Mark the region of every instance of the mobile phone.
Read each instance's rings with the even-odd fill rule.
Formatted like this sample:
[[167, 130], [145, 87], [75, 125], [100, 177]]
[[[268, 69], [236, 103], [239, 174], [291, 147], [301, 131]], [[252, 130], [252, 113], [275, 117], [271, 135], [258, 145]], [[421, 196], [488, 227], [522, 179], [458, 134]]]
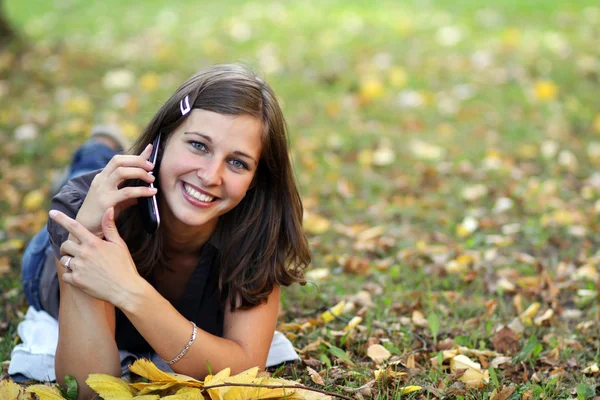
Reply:
[[[156, 195], [149, 197], [142, 197], [138, 198], [138, 209], [139, 209], [143, 227], [149, 234], [153, 234], [157, 231], [160, 224], [160, 216], [157, 202]], [[155, 168], [150, 172], [158, 179], [158, 153], [161, 135], [159, 132], [153, 143], [152, 152], [149, 161], [153, 163]], [[148, 184], [147, 182], [140, 180], [140, 185], [154, 188], [157, 181], [157, 179], [152, 183]]]

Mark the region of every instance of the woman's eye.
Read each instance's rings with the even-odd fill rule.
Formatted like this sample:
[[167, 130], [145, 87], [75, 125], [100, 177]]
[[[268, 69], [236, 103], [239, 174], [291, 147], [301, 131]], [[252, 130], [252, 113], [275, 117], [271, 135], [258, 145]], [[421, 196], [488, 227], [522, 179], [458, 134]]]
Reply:
[[193, 147], [198, 150], [203, 151], [207, 151], [207, 147], [202, 143], [201, 142], [191, 141], [190, 143], [192, 147]]
[[230, 161], [230, 163], [234, 168], [239, 169], [247, 169], [247, 168], [246, 164], [241, 161], [237, 159], [234, 159]]

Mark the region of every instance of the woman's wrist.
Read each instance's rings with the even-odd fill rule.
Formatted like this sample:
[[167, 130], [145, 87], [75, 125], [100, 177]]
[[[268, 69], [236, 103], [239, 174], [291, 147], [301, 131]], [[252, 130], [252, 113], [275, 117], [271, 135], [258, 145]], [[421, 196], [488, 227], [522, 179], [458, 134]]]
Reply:
[[137, 314], [141, 307], [147, 305], [147, 299], [154, 288], [142, 277], [138, 276], [129, 286], [127, 291], [121, 292], [119, 298], [115, 301], [114, 305], [126, 314]]

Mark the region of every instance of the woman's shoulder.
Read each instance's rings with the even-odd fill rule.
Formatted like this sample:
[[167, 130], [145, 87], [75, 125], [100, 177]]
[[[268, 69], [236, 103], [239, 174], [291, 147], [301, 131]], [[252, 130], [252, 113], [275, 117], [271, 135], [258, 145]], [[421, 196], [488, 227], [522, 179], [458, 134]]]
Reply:
[[[73, 178], [66, 183], [52, 199], [51, 203], [52, 205], [69, 204], [73, 204], [81, 201], [82, 202], [88, 192], [94, 177], [102, 170], [95, 170]], [[50, 208], [57, 209], [52, 207]]]

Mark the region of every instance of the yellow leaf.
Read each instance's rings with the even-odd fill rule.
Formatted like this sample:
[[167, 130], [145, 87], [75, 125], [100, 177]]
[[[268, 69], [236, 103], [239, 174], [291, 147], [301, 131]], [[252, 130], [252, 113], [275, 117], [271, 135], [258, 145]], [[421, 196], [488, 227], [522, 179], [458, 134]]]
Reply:
[[325, 232], [329, 229], [331, 225], [331, 221], [317, 214], [305, 211], [303, 217], [303, 222], [304, 230], [310, 234], [317, 235], [321, 234]]
[[535, 83], [534, 90], [534, 95], [537, 100], [544, 101], [554, 100], [558, 94], [558, 89], [557, 85], [553, 82], [548, 80], [540, 80]]
[[68, 100], [65, 104], [64, 107], [65, 110], [73, 114], [80, 115], [89, 115], [93, 109], [92, 104], [89, 98], [82, 96], [78, 96]]
[[369, 358], [370, 358], [378, 364], [390, 358], [391, 357], [391, 353], [381, 345], [377, 344], [374, 344], [368, 347], [367, 354]]
[[129, 366], [130, 371], [151, 381], [156, 382], [166, 382], [192, 383], [196, 386], [202, 387], [202, 382], [186, 375], [173, 373], [168, 373], [161, 370], [154, 364], [150, 361], [146, 359], [139, 359]]
[[38, 189], [30, 192], [24, 197], [23, 202], [23, 208], [27, 211], [31, 212], [39, 210], [45, 200], [45, 196], [42, 190]]
[[356, 316], [352, 318], [343, 330], [346, 332], [350, 331], [352, 330], [362, 322], [362, 317]]
[[[160, 395], [156, 394], [146, 394], [142, 395], [139, 395], [132, 398], [132, 400], [155, 400], [160, 399]], [[170, 399], [170, 396], [166, 396], [169, 397]]]
[[90, 374], [86, 380], [85, 383], [97, 393], [105, 400], [119, 400], [132, 399], [134, 392], [125, 381], [119, 378], [105, 374]]
[[372, 77], [367, 77], [361, 81], [360, 86], [360, 96], [362, 100], [368, 102], [380, 97], [384, 94], [384, 87], [382, 82], [378, 78], [371, 76]]
[[536, 302], [532, 304], [518, 317], [525, 323], [531, 323], [532, 318], [533, 318], [538, 311], [541, 305], [540, 303]]
[[521, 34], [518, 28], [509, 28], [504, 31], [502, 35], [502, 40], [505, 45], [509, 47], [515, 47], [519, 44], [520, 40]]
[[180, 384], [179, 382], [174, 381], [170, 382], [149, 382], [151, 383], [139, 382], [130, 384], [130, 386], [138, 390], [137, 395], [145, 395], [155, 391], [159, 391], [169, 389]]
[[[40, 400], [65, 400], [61, 393], [59, 389], [55, 386], [42, 385], [38, 384], [39, 385], [32, 385], [26, 388], [27, 393], [35, 393]], [[0, 398], [4, 398], [1, 395]]]
[[374, 374], [375, 380], [379, 380], [386, 376], [392, 378], [397, 378], [408, 375], [406, 372], [399, 372], [391, 370], [389, 367], [386, 369], [378, 369], [374, 371]]
[[129, 122], [126, 122], [119, 125], [124, 134], [127, 138], [132, 139], [136, 138], [139, 133], [139, 130], [137, 126], [133, 123]]
[[407, 75], [407, 74], [403, 68], [399, 67], [393, 67], [389, 72], [389, 80], [391, 85], [395, 88], [400, 88], [405, 86], [408, 80]]
[[412, 386], [408, 386], [399, 388], [400, 391], [402, 395], [410, 393], [421, 390], [422, 388], [421, 386], [411, 385]]
[[[213, 377], [207, 377], [205, 380], [205, 388], [212, 400], [240, 400], [263, 399], [292, 398], [288, 396], [294, 392], [294, 389], [272, 388], [258, 387], [262, 385], [279, 385], [284, 384], [279, 379], [271, 378], [256, 378], [259, 368], [255, 367], [234, 376], [229, 376], [230, 372], [228, 368]], [[239, 383], [256, 385], [256, 387], [223, 386], [211, 389], [210, 387], [227, 383]]]
[[24, 400], [30, 396], [25, 397], [25, 389], [16, 383], [11, 380], [2, 380], [0, 383], [0, 399], [5, 400], [3, 399], [10, 400]]
[[158, 87], [160, 82], [160, 76], [154, 72], [150, 72], [145, 74], [140, 78], [140, 88], [145, 92], [151, 92], [155, 91]]
[[342, 300], [337, 304], [328, 310], [324, 312], [320, 315], [321, 320], [327, 323], [335, 319], [335, 317], [340, 315], [346, 303], [346, 302]]
[[174, 400], [204, 400], [204, 397], [200, 388], [184, 387], [179, 389], [175, 394], [163, 397], [161, 399]]

